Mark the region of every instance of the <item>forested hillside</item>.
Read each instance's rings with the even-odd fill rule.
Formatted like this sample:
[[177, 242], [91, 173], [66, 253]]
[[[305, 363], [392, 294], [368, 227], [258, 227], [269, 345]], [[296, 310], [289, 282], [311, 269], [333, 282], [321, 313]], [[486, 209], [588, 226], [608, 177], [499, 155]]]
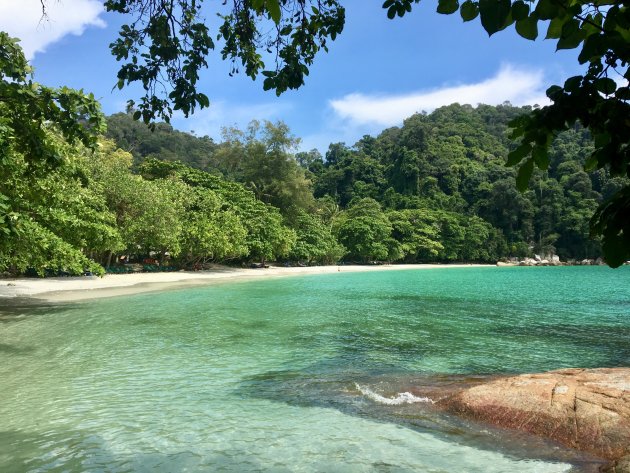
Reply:
[[516, 191], [514, 169], [504, 166], [510, 145], [506, 123], [524, 110], [507, 105], [474, 107], [454, 105], [408, 118], [402, 127], [389, 128], [376, 137], [366, 136], [353, 146], [332, 143], [323, 157], [316, 151], [297, 153], [299, 141], [284, 124], [252, 122], [246, 130], [226, 129], [221, 143], [174, 130], [167, 124], [158, 124], [153, 132], [127, 114], [116, 114], [108, 118], [107, 138], [102, 138], [96, 152], [65, 143], [53, 127], [45, 131], [50, 142], [57, 143], [61, 165], [52, 170], [38, 171], [19, 147], [8, 148], [2, 170], [0, 211], [6, 224], [0, 242], [0, 270], [12, 273], [35, 272], [42, 274], [96, 272], [121, 267], [121, 261], [158, 261], [161, 266], [196, 268], [210, 262], [288, 261], [315, 264], [333, 263], [341, 260], [364, 263], [375, 261], [410, 262], [492, 262], [504, 257], [556, 252], [563, 260], [600, 256], [599, 242], [588, 239], [588, 221], [598, 204], [624, 184], [600, 170], [589, 175], [583, 171], [583, 161], [592, 149], [588, 134], [580, 128], [565, 132], [554, 142], [550, 168], [535, 175], [526, 193]]
[[[253, 123], [248, 130], [227, 129], [221, 144], [173, 130], [167, 125], [160, 125], [153, 134], [124, 114], [110, 116], [108, 133], [122, 147], [130, 150], [138, 161], [151, 157], [164, 160], [179, 160], [188, 165], [242, 183], [257, 193], [259, 198], [280, 208], [286, 214], [292, 205], [331, 219], [330, 212], [334, 209], [336, 235], [349, 251], [347, 258], [359, 260], [372, 250], [368, 258], [413, 261], [491, 260], [505, 256], [525, 256], [532, 253], [557, 253], [564, 259], [594, 258], [600, 255], [599, 243], [588, 238], [588, 221], [598, 204], [622, 186], [622, 179], [609, 177], [604, 169], [587, 175], [582, 164], [593, 148], [588, 133], [580, 128], [559, 135], [552, 147], [550, 168], [534, 175], [526, 194], [515, 189], [516, 170], [505, 166], [507, 153], [513, 145], [507, 136], [507, 122], [531, 108], [508, 105], [471, 107], [454, 104], [429, 114], [417, 114], [406, 120], [403, 126], [385, 130], [377, 137], [366, 136], [352, 147], [341, 143], [331, 144], [324, 158], [317, 151], [290, 154], [297, 144], [286, 126], [267, 124], [262, 131], [259, 123]], [[387, 221], [381, 233], [388, 236], [372, 241], [350, 241], [347, 228], [340, 235], [341, 223], [349, 213], [376, 212]], [[354, 237], [370, 237], [357, 228]], [[127, 140], [119, 140], [122, 130], [126, 130]], [[266, 149], [281, 149], [277, 157]], [[376, 218], [372, 231], [378, 227]], [[141, 147], [129, 143], [144, 143]]]

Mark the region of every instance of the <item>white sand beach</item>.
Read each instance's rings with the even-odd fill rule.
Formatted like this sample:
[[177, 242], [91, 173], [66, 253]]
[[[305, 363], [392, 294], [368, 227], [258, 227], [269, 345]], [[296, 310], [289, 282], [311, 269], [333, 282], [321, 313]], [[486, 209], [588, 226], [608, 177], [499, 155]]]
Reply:
[[492, 265], [456, 264], [445, 265], [427, 264], [414, 264], [412, 265], [385, 265], [365, 266], [353, 265], [301, 267], [272, 267], [261, 269], [237, 268], [218, 266], [206, 271], [187, 271], [155, 273], [108, 274], [103, 277], [88, 276], [82, 277], [34, 278], [0, 279], [0, 305], [3, 298], [32, 298], [60, 302], [67, 302], [106, 297], [111, 297], [215, 283], [220, 282], [299, 275], [378, 271], [456, 268], [488, 267]]

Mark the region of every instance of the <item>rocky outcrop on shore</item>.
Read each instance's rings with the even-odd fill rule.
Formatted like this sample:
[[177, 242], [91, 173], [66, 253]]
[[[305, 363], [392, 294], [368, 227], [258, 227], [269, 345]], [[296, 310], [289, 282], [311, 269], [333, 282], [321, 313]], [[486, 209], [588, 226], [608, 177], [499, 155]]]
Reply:
[[525, 257], [527, 258], [511, 258], [497, 262], [496, 266], [604, 266], [606, 263], [602, 258], [577, 260], [561, 261], [557, 255], [542, 256], [534, 255], [533, 258]]
[[492, 380], [470, 387], [466, 387], [445, 395], [437, 403], [438, 407], [454, 414], [496, 426], [524, 431], [551, 439], [565, 445], [611, 461], [606, 471], [613, 473], [630, 472], [630, 368], [613, 368], [609, 369], [567, 369], [538, 374], [529, 374]]

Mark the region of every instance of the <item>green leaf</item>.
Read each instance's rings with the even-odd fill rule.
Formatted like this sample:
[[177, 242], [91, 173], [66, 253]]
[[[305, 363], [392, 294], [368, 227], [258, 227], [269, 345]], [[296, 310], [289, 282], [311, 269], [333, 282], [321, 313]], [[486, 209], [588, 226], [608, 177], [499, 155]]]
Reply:
[[271, 18], [275, 22], [273, 23], [279, 24], [281, 17], [281, 10], [279, 0], [266, 0], [266, 6]]
[[438, 0], [437, 12], [441, 14], [451, 14], [457, 11], [459, 7], [459, 3], [458, 0]]
[[595, 152], [592, 155], [592, 159], [596, 160], [598, 168], [602, 168], [607, 164], [609, 164], [609, 154], [608, 150], [609, 146], [604, 145], [603, 147], [597, 148]]
[[517, 0], [512, 6], [512, 18], [516, 21], [525, 20], [529, 15], [529, 10], [530, 12], [529, 6], [525, 4], [522, 0]]
[[630, 258], [630, 186], [625, 186], [600, 205], [591, 219], [590, 224], [590, 228], [591, 236], [603, 235], [602, 247], [607, 264], [612, 267], [617, 267]]
[[510, 139], [515, 139], [521, 137], [525, 132], [530, 122], [530, 117], [527, 115], [520, 115], [515, 118], [509, 121], [508, 125], [512, 130], [509, 135]]
[[561, 37], [562, 29], [564, 24], [568, 18], [564, 17], [565, 18], [557, 17], [550, 21], [549, 25], [545, 39], [558, 39]]
[[557, 50], [566, 49], [574, 49], [584, 40], [585, 36], [585, 32], [580, 29], [580, 25], [579, 21], [572, 18], [565, 23], [562, 28], [561, 36], [557, 44]]
[[510, 0], [480, 0], [479, 3], [480, 16], [482, 25], [486, 31], [490, 36], [495, 33], [505, 28], [508, 19], [511, 12], [511, 4]]
[[572, 93], [578, 91], [580, 87], [582, 82], [583, 76], [573, 76], [566, 80], [564, 86], [565, 91]]
[[587, 158], [587, 159], [584, 164], [584, 169], [586, 172], [590, 172], [596, 169], [598, 162], [597, 163], [597, 158], [592, 155]]
[[603, 133], [599, 133], [595, 134], [594, 139], [594, 144], [596, 148], [601, 148], [607, 145], [611, 142], [611, 137], [609, 133], [605, 132]]
[[263, 81], [263, 90], [267, 91], [275, 87], [275, 82], [273, 78], [269, 77]]
[[603, 77], [595, 80], [594, 84], [597, 90], [602, 93], [606, 95], [610, 95], [614, 93], [617, 89], [617, 85], [614, 80], [607, 77]]
[[523, 192], [526, 190], [533, 171], [534, 165], [533, 159], [530, 158], [519, 168], [516, 179], [516, 184], [519, 191]]
[[537, 19], [533, 17], [528, 17], [522, 20], [516, 21], [516, 30], [520, 36], [526, 39], [533, 40], [537, 38], [538, 34]]
[[479, 14], [479, 10], [477, 4], [469, 0], [466, 0], [461, 6], [460, 10], [460, 14], [464, 22], [471, 21], [475, 19]]
[[197, 94], [197, 100], [201, 108], [209, 107], [210, 103], [209, 98], [204, 94], [201, 93]]
[[615, 93], [615, 95], [618, 99], [623, 100], [630, 100], [630, 88], [626, 86], [627, 87], [622, 87], [618, 89]]
[[576, 33], [570, 37], [562, 38], [558, 41], [556, 49], [558, 50], [567, 49], [575, 49], [583, 41], [583, 37], [580, 33]]
[[553, 100], [560, 94], [562, 94], [563, 90], [561, 86], [553, 85], [546, 90], [546, 96]]
[[625, 260], [627, 252], [626, 242], [622, 235], [615, 235], [611, 233], [604, 233], [602, 243], [602, 249], [608, 265], [612, 268], [616, 268], [622, 265]]
[[580, 64], [583, 64], [587, 62], [591, 62], [593, 58], [600, 57], [606, 52], [607, 46], [607, 42], [604, 37], [598, 34], [594, 34], [587, 37], [585, 41], [581, 51], [578, 57]]
[[558, 6], [554, 0], [540, 0], [536, 6], [535, 11], [539, 19], [544, 20], [552, 20], [558, 16]]
[[517, 164], [531, 152], [532, 148], [531, 144], [527, 143], [524, 143], [508, 154], [508, 159], [505, 165], [510, 167]]
[[532, 157], [537, 167], [543, 170], [547, 170], [549, 166], [549, 158], [546, 146], [535, 146], [532, 151]]

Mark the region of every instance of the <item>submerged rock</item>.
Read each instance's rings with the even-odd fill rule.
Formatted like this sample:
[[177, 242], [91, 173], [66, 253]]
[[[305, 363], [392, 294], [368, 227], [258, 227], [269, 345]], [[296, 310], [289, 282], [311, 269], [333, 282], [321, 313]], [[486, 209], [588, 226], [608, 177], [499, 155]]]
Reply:
[[627, 472], [630, 461], [630, 368], [614, 368], [610, 369], [567, 369], [538, 374], [529, 374], [492, 380], [472, 387], [467, 387], [445, 395], [436, 403], [439, 407], [455, 414], [497, 426], [525, 431], [554, 440], [572, 448], [591, 453], [607, 460], [617, 461], [618, 466], [611, 462], [611, 472]]

